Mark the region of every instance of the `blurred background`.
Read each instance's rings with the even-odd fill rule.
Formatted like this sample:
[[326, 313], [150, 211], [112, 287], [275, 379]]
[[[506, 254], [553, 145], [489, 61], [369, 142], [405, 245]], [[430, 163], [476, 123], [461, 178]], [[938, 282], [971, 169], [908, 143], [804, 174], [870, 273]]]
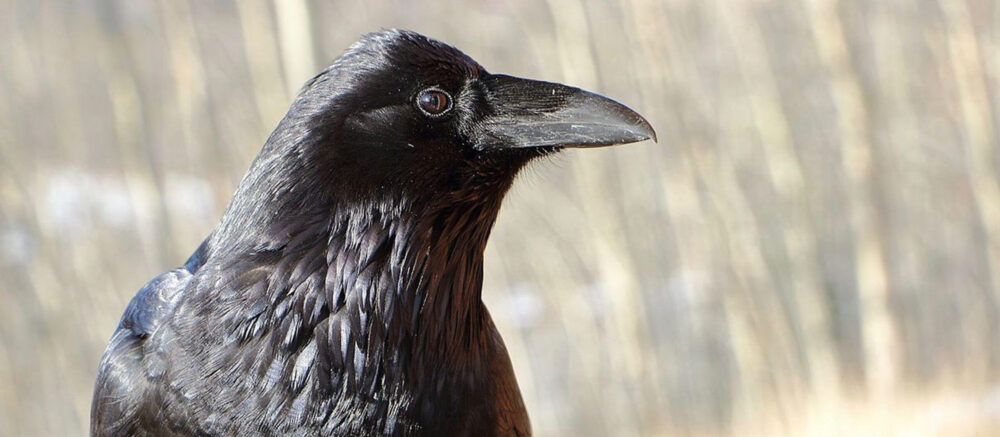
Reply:
[[1000, 4], [986, 0], [754, 0], [478, 1], [162, 0], [0, 0], [0, 436], [80, 436], [87, 432], [92, 385], [101, 353], [128, 299], [152, 276], [179, 265], [215, 225], [243, 173], [303, 82], [366, 32], [389, 26], [412, 29], [458, 46], [492, 71], [568, 83], [614, 97], [645, 115], [657, 130], [660, 142], [564, 154], [528, 168], [509, 196], [488, 248], [484, 297], [506, 340], [536, 432], [543, 436], [1000, 435]]

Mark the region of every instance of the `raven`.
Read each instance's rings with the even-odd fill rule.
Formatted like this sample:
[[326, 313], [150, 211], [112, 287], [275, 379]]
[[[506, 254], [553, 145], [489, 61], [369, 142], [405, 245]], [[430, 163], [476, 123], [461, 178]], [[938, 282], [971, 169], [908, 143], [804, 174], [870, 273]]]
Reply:
[[473, 435], [531, 435], [530, 425], [505, 347], [481, 299], [484, 249], [504, 196], [519, 170], [534, 158], [570, 147], [594, 147], [656, 139], [652, 127], [643, 117], [611, 99], [565, 85], [492, 74], [457, 49], [412, 31], [388, 30], [367, 34], [305, 85], [252, 164], [217, 226], [182, 267], [163, 273], [144, 286], [130, 302], [101, 361], [92, 406], [92, 436], [202, 435]]

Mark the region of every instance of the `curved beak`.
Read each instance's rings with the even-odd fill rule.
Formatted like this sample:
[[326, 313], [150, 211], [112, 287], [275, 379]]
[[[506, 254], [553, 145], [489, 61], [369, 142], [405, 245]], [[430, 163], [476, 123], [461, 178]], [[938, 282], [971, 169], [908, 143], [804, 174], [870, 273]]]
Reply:
[[656, 133], [648, 122], [641, 115], [619, 103], [597, 94], [561, 84], [525, 79], [504, 75], [490, 75], [482, 79], [489, 112], [475, 127], [471, 136], [477, 149], [545, 147], [597, 147], [638, 142], [649, 139], [656, 141]]

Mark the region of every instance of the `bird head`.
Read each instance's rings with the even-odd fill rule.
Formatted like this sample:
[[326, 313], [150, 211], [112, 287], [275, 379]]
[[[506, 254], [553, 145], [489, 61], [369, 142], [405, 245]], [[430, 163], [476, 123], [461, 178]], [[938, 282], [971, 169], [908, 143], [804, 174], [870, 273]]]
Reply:
[[504, 192], [520, 168], [534, 157], [573, 147], [597, 147], [655, 139], [655, 132], [642, 116], [613, 100], [571, 86], [490, 73], [467, 55], [448, 45], [410, 31], [388, 30], [366, 35], [306, 85], [275, 135], [271, 143], [307, 144], [310, 150], [295, 150], [298, 155], [319, 154], [314, 159], [325, 173], [319, 177], [338, 181], [341, 191], [366, 199], [377, 193], [401, 193], [439, 197], [453, 192], [474, 196], [487, 191]]

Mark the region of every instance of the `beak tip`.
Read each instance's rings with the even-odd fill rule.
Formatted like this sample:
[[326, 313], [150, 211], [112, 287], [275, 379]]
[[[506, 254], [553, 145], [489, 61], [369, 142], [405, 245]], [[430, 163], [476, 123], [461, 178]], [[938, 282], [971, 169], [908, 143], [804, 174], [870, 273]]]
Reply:
[[644, 137], [643, 140], [651, 140], [655, 143], [658, 143], [657, 135], [654, 129], [651, 125], [645, 118], [640, 115], [636, 114], [638, 117], [640, 122], [640, 126]]

